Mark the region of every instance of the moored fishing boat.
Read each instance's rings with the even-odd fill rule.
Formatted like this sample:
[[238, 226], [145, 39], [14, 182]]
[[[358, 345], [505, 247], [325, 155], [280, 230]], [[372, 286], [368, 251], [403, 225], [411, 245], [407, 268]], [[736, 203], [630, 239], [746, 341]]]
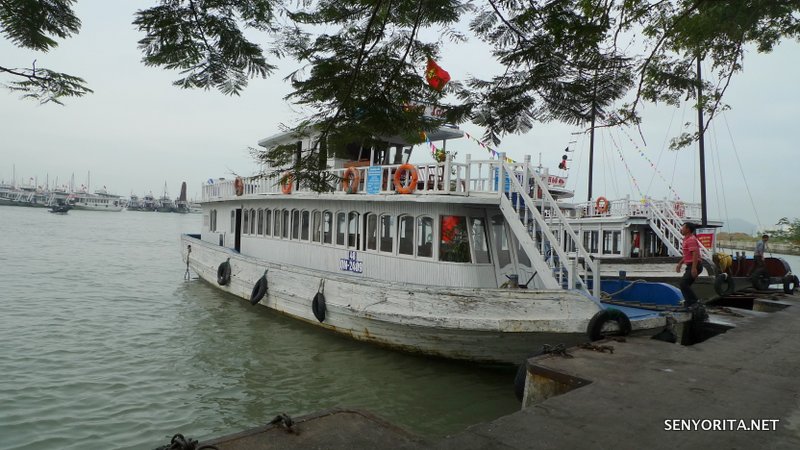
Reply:
[[[667, 316], [684, 323], [691, 315], [677, 308], [669, 312], [621, 306], [608, 307], [599, 298], [600, 286], [590, 290], [588, 280], [598, 278], [597, 266], [550, 195], [548, 184], [529, 163], [511, 163], [504, 159], [456, 162], [449, 157], [433, 164], [405, 164], [414, 147], [399, 138], [383, 138], [373, 146], [343, 149], [327, 161], [331, 172], [344, 180], [330, 193], [317, 193], [284, 177], [281, 184], [261, 177], [213, 181], [202, 188], [203, 226], [200, 235], [182, 235], [183, 255], [188, 266], [203, 279], [225, 291], [293, 317], [358, 339], [416, 353], [491, 363], [517, 363], [546, 344], [576, 344], [607, 330], [655, 333], [668, 324]], [[300, 138], [287, 132], [258, 142], [265, 148], [299, 141], [303, 152], [311, 152], [315, 135]], [[429, 136], [431, 142], [461, 137], [459, 129], [444, 127]], [[556, 217], [544, 217], [538, 204], [545, 201]], [[533, 200], [529, 186], [545, 192], [543, 199]], [[572, 256], [562, 249], [561, 240], [568, 241]], [[554, 235], [554, 224], [562, 231]]]

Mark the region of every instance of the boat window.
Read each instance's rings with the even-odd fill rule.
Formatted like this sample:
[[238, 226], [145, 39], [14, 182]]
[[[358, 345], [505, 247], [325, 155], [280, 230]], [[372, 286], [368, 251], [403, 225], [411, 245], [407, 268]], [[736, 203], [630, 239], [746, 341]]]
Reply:
[[417, 247], [417, 256], [420, 257], [430, 258], [434, 255], [432, 251], [434, 226], [433, 219], [429, 217], [422, 216], [417, 219], [416, 239]]
[[282, 212], [282, 225], [281, 223], [282, 232], [281, 236], [285, 239], [289, 238], [290, 211], [287, 209], [283, 209]]
[[321, 211], [313, 211], [312, 216], [312, 242], [321, 242]]
[[307, 241], [309, 240], [310, 222], [310, 212], [306, 210], [301, 212], [301, 240]]
[[244, 210], [243, 213], [243, 225], [242, 234], [249, 234], [249, 215], [248, 210]]
[[510, 249], [504, 223], [503, 216], [499, 215], [492, 217], [491, 222], [494, 243], [494, 247], [497, 251], [497, 262], [500, 268], [503, 268], [511, 263]]
[[366, 250], [377, 250], [377, 216], [372, 213], [367, 214], [365, 219], [366, 227]]
[[295, 208], [292, 212], [292, 228], [291, 239], [299, 239], [300, 219], [300, 211]]
[[281, 210], [277, 208], [274, 212], [274, 221], [273, 236], [277, 238], [279, 238], [281, 234], [281, 225], [282, 221], [281, 216]]
[[360, 244], [359, 221], [359, 213], [351, 211], [348, 218], [348, 248], [354, 248], [360, 251]]
[[564, 229], [563, 235], [564, 249], [568, 252], [576, 252], [577, 248], [576, 246], [576, 242], [570, 237], [569, 233], [565, 230]]
[[599, 233], [598, 231], [584, 231], [583, 242], [586, 250], [591, 253], [597, 253], [598, 249], [598, 245]]
[[441, 235], [439, 257], [440, 261], [461, 262], [471, 262], [469, 243], [469, 239], [467, 234], [466, 219], [464, 216], [441, 216]]
[[236, 226], [236, 217], [235, 210], [232, 210], [231, 213], [231, 224], [230, 222], [231, 227], [230, 231], [231, 233], [235, 233]]
[[393, 252], [394, 219], [391, 215], [382, 215], [380, 218], [380, 252]]
[[346, 214], [343, 212], [339, 212], [337, 215], [337, 226], [336, 245], [345, 246], [346, 222]]
[[399, 254], [412, 255], [414, 254], [414, 238], [413, 234], [414, 228], [414, 219], [412, 216], [405, 215], [398, 217], [398, 243], [399, 247], [398, 250]]
[[251, 236], [256, 234], [256, 213], [255, 209], [250, 209], [250, 232]]
[[271, 233], [272, 211], [270, 209], [266, 209], [265, 211], [264, 209], [264, 235], [270, 237]]
[[211, 210], [210, 213], [210, 223], [209, 230], [212, 231], [216, 231], [216, 227], [217, 211], [215, 210]]
[[323, 244], [332, 244], [333, 222], [332, 213], [329, 211], [323, 211]]
[[263, 235], [263, 210], [258, 208], [257, 213], [257, 227], [256, 234], [259, 235]]
[[620, 239], [621, 231], [603, 231], [603, 254], [621, 254], [620, 245]]
[[475, 255], [475, 263], [491, 263], [490, 259], [486, 234], [486, 226], [485, 219], [472, 217], [471, 219], [471, 233]]

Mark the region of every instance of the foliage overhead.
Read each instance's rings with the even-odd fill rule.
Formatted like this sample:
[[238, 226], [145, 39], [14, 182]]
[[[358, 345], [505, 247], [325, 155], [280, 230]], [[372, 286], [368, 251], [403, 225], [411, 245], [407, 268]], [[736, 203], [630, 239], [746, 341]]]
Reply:
[[[154, 7], [138, 11], [133, 22], [144, 35], [139, 43], [145, 65], [180, 71], [175, 84], [184, 88], [216, 89], [226, 94], [239, 95], [251, 79], [270, 76], [280, 59], [290, 59], [299, 68], [287, 78], [293, 89], [288, 99], [313, 111], [303, 125], [315, 124], [326, 138], [333, 129], [364, 136], [383, 135], [412, 135], [439, 125], [404, 106], [410, 103], [432, 103], [448, 108], [447, 122], [474, 121], [485, 128], [485, 138], [497, 144], [505, 134], [528, 132], [536, 122], [559, 121], [582, 126], [595, 119], [600, 126], [639, 123], [641, 106], [646, 102], [676, 105], [689, 100], [707, 112], [705, 126], [724, 105], [722, 100], [733, 75], [742, 70], [747, 48], [769, 53], [781, 40], [800, 37], [800, 0], [250, 0], [159, 0]], [[4, 37], [16, 45], [44, 52], [56, 45], [54, 38], [65, 38], [77, 32], [81, 22], [72, 14], [72, 0], [0, 0], [0, 23]], [[440, 61], [446, 42], [460, 43], [472, 38], [488, 44], [497, 70], [486, 79], [457, 73], [441, 93], [427, 87], [421, 74], [428, 56]], [[90, 92], [79, 78], [54, 77], [47, 83], [40, 81], [55, 73], [40, 70], [16, 71], [0, 67], [0, 71], [27, 78], [13, 87], [43, 101]], [[711, 69], [715, 82], [699, 81], [696, 72], [698, 57]], [[672, 141], [678, 149], [697, 139], [698, 133], [687, 132]]]
[[[27, 0], [0, 0], [0, 31], [4, 37], [16, 46], [46, 53], [58, 45], [56, 38], [64, 39], [78, 33], [81, 23], [72, 10], [73, 0], [51, 0], [47, 1]], [[42, 68], [37, 68], [34, 60], [29, 68], [16, 68], [4, 67], [0, 61], [0, 72], [13, 76], [17, 80], [4, 84], [10, 90], [22, 93], [23, 98], [30, 98], [43, 103], [51, 102], [60, 104], [63, 97], [79, 97], [92, 92], [82, 78]]]

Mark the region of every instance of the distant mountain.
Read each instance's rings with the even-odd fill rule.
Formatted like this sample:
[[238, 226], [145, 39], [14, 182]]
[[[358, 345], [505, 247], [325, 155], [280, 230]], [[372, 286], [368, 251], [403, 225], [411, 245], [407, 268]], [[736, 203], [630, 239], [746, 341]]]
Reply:
[[757, 225], [747, 221], [743, 219], [736, 218], [732, 218], [725, 222], [722, 231], [733, 233], [744, 233], [751, 236], [755, 234], [757, 230]]

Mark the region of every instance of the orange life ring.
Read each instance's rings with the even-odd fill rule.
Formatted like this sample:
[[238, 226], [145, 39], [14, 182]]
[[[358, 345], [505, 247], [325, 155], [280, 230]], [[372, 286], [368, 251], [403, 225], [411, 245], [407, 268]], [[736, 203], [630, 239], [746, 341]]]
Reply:
[[685, 206], [683, 202], [679, 201], [677, 201], [676, 203], [675, 201], [673, 208], [675, 213], [678, 217], [683, 218], [685, 214]]
[[[408, 194], [412, 193], [416, 190], [418, 179], [418, 172], [415, 166], [406, 163], [399, 166], [394, 175], [394, 186], [397, 192], [401, 194]], [[403, 185], [402, 179], [406, 172], [410, 172], [410, 183]]]
[[244, 192], [244, 187], [243, 180], [241, 177], [237, 177], [234, 181], [234, 185], [235, 193], [236, 196], [242, 196]]
[[281, 177], [280, 182], [282, 194], [291, 194], [293, 187], [294, 177], [291, 172], [285, 172]]
[[596, 213], [601, 214], [608, 212], [609, 206], [609, 202], [605, 197], [601, 196], [596, 199], [595, 208]]
[[359, 170], [353, 167], [348, 167], [345, 171], [343, 175], [342, 186], [343, 190], [348, 194], [352, 194], [358, 192], [361, 178], [360, 175]]

